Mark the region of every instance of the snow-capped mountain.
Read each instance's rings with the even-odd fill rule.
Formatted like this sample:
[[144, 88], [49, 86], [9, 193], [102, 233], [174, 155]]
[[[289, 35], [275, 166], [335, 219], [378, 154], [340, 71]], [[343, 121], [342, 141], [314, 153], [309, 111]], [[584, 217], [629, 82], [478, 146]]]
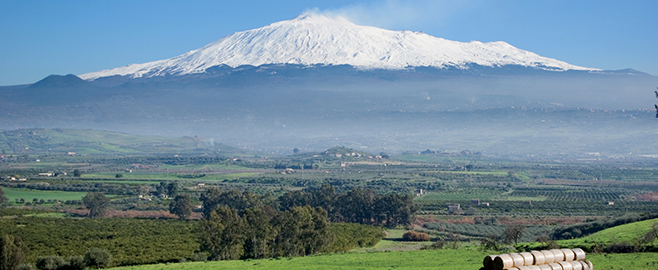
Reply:
[[540, 56], [534, 53], [516, 48], [503, 41], [484, 43], [478, 41], [466, 42], [459, 42], [431, 36], [421, 32], [405, 31], [392, 31], [374, 27], [357, 25], [341, 17], [336, 18], [315, 14], [303, 14], [292, 20], [277, 22], [261, 28], [235, 33], [220, 39], [199, 49], [191, 51], [173, 58], [140, 64], [133, 64], [122, 67], [79, 75], [82, 79], [89, 80], [116, 75], [127, 76], [132, 78], [202, 73], [212, 66], [224, 65], [235, 67], [245, 65], [259, 66], [266, 64], [327, 65], [349, 65], [362, 69], [403, 69], [411, 67], [457, 68], [464, 69], [473, 64], [492, 67], [514, 65], [540, 69], [561, 71], [570, 70], [597, 70], [573, 65], [562, 61]]

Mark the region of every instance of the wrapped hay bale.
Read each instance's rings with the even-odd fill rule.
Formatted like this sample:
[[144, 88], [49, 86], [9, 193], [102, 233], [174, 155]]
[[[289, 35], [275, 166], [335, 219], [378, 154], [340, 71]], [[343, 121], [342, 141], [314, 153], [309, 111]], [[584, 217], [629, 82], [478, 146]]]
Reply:
[[571, 250], [573, 251], [575, 255], [575, 259], [574, 260], [580, 261], [586, 259], [586, 253], [580, 248], [575, 248]]
[[536, 265], [538, 266], [540, 270], [553, 270], [551, 266], [547, 264], [543, 264], [541, 265]]
[[562, 261], [557, 263], [561, 265], [563, 270], [573, 270], [573, 266], [572, 266], [571, 262]]
[[541, 250], [543, 251], [539, 251], [545, 256], [545, 260], [544, 263], [547, 264], [554, 263], [556, 261], [554, 253], [548, 250]]
[[563, 270], [562, 266], [560, 264], [556, 263], [552, 263], [548, 264], [551, 268], [553, 270]]
[[575, 270], [583, 270], [583, 266], [581, 262], [579, 261], [573, 261], [569, 262], [572, 264], [572, 269]]
[[569, 249], [562, 249], [560, 250], [564, 253], [565, 257], [564, 261], [571, 261], [575, 260], [575, 254], [573, 250]]
[[509, 254], [513, 260], [514, 264], [513, 266], [517, 267], [522, 266], [524, 266], [525, 262], [524, 257], [522, 256], [518, 253], [511, 253]]
[[555, 262], [557, 262], [564, 261], [565, 257], [563, 252], [559, 249], [551, 249], [550, 251], [554, 254], [555, 258]]
[[512, 267], [514, 267], [514, 261], [510, 255], [508, 254], [503, 254], [495, 257], [493, 261], [493, 269], [495, 270], [499, 270], [508, 269]]
[[538, 251], [532, 251], [530, 252], [533, 257], [533, 264], [536, 265], [540, 265], [545, 264], [546, 259], [544, 254], [542, 252]]
[[588, 269], [591, 270], [593, 270], [593, 265], [590, 260], [584, 259], [586, 260], [581, 261], [588, 265]]
[[531, 266], [525, 266], [517, 267], [521, 270], [540, 270], [542, 269], [538, 267], [540, 266], [533, 265], [529, 265]]
[[530, 266], [534, 264], [534, 259], [533, 255], [529, 252], [522, 252], [518, 254], [520, 255], [524, 258], [524, 262], [523, 266]]
[[489, 255], [484, 258], [483, 263], [484, 269], [493, 269], [493, 263], [494, 259], [499, 255]]

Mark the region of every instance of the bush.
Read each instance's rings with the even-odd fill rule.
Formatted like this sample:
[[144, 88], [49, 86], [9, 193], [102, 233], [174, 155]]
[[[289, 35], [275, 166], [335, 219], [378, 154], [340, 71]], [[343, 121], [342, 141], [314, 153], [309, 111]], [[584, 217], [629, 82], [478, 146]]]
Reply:
[[618, 243], [613, 243], [609, 245], [605, 248], [605, 252], [610, 253], [632, 253], [636, 251], [636, 246], [632, 245], [627, 242], [620, 242]]
[[103, 268], [108, 268], [111, 264], [111, 255], [106, 249], [93, 248], [87, 252], [84, 257], [84, 262], [87, 266], [98, 269]]
[[66, 264], [65, 260], [61, 257], [60, 256], [52, 255], [53, 256], [38, 257], [37, 261], [36, 262], [36, 267], [41, 270], [56, 270], [65, 265]]
[[426, 233], [419, 232], [413, 231], [409, 231], [404, 234], [403, 235], [403, 240], [406, 241], [429, 241], [430, 239], [429, 235]]
[[427, 250], [432, 250], [443, 249], [443, 248], [445, 244], [445, 240], [443, 239], [439, 239], [431, 244], [431, 245], [423, 247], [422, 249]]

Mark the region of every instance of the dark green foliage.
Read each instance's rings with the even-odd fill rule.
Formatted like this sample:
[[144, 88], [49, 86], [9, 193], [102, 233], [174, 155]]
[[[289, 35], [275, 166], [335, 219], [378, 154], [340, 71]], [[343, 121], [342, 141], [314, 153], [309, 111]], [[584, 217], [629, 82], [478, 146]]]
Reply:
[[[243, 217], [247, 226], [245, 228], [244, 257], [257, 259], [271, 257], [271, 250], [270, 245], [278, 233], [277, 229], [271, 225], [272, 216], [259, 208], [249, 208], [244, 211]], [[275, 209], [271, 209], [270, 214]]]
[[381, 227], [352, 223], [330, 223], [330, 229], [335, 235], [333, 244], [331, 246], [329, 252], [346, 252], [358, 247], [368, 247], [373, 246], [379, 242], [385, 235], [384, 231]]
[[262, 207], [264, 203], [262, 196], [248, 191], [241, 192], [236, 189], [232, 189], [227, 192], [221, 192], [218, 188], [208, 188], [208, 191], [202, 194], [200, 198], [203, 204], [203, 210], [204, 218], [209, 218], [210, 213], [221, 206], [225, 206], [231, 208], [239, 210], [255, 207]]
[[246, 237], [244, 233], [246, 225], [244, 219], [238, 214], [236, 209], [232, 209], [225, 206], [222, 206], [210, 213], [208, 220], [201, 222], [208, 223], [201, 226], [206, 230], [201, 232], [201, 251], [206, 251], [210, 253], [209, 259], [214, 260], [233, 260], [241, 258], [244, 253], [244, 242]]
[[78, 169], [74, 169], [73, 174], [74, 177], [81, 177], [82, 175], [81, 171]]
[[319, 207], [314, 208], [307, 206], [297, 206], [282, 212], [278, 212], [267, 205], [261, 208], [248, 208], [241, 211], [225, 206], [221, 206], [209, 214], [209, 218], [200, 222], [200, 248], [202, 252], [208, 252], [210, 260], [225, 260], [255, 258], [303, 256], [329, 252], [345, 252], [357, 246], [373, 245], [383, 238], [382, 229], [363, 225], [351, 224], [336, 225], [335, 229], [331, 227], [325, 210]]
[[189, 257], [199, 248], [196, 231], [198, 221], [169, 219], [134, 219], [128, 218], [76, 219], [25, 217], [12, 219], [0, 219], [0, 234], [12, 234], [21, 237], [30, 248], [30, 252], [26, 260], [32, 263], [36, 262], [37, 257], [58, 254], [63, 257], [81, 255], [93, 248], [99, 248], [107, 250], [112, 254], [113, 264], [117, 266], [167, 262]]
[[406, 241], [429, 241], [430, 239], [429, 235], [426, 233], [419, 232], [413, 231], [409, 231], [403, 234], [403, 240]]
[[87, 252], [84, 257], [84, 262], [86, 266], [97, 269], [110, 267], [112, 263], [112, 258], [111, 253], [104, 249], [93, 248]]
[[329, 218], [333, 222], [345, 222], [375, 225], [384, 225], [390, 227], [394, 227], [398, 225], [408, 225], [415, 219], [415, 213], [420, 209], [413, 201], [412, 195], [402, 195], [394, 193], [390, 193], [385, 195], [377, 195], [374, 190], [357, 188], [351, 190], [346, 193], [337, 193], [332, 185], [325, 184], [319, 190], [293, 191], [287, 193], [280, 197], [279, 202], [282, 210], [288, 209], [295, 206], [302, 206], [309, 205], [313, 207], [321, 207], [327, 210]]
[[65, 260], [60, 256], [50, 255], [52, 256], [38, 257], [36, 263], [36, 267], [41, 270], [55, 270], [59, 269], [66, 264]]
[[333, 243], [334, 234], [329, 230], [329, 222], [326, 211], [319, 207], [315, 209], [307, 205], [303, 207], [294, 207], [281, 213], [273, 219], [274, 226], [278, 229], [279, 233], [274, 240], [274, 255], [287, 257], [294, 256], [303, 256], [326, 252], [329, 250], [329, 246]]
[[27, 256], [28, 252], [28, 247], [25, 245], [20, 237], [16, 237], [10, 234], [4, 234], [2, 238], [0, 238], [0, 270], [16, 270], [25, 260]]
[[170, 212], [176, 215], [181, 219], [186, 219], [191, 215], [193, 208], [189, 194], [185, 194], [183, 195], [177, 195], [174, 200], [170, 205]]
[[71, 256], [66, 259], [66, 264], [62, 266], [59, 270], [84, 270], [87, 265], [83, 256], [81, 255], [77, 255], [75, 256]]
[[82, 200], [86, 208], [89, 209], [89, 218], [103, 217], [106, 209], [110, 203], [110, 199], [106, 197], [104, 193], [98, 192], [89, 192]]
[[8, 198], [6, 197], [4, 192], [0, 186], [0, 204], [5, 204], [3, 203], [7, 202]]

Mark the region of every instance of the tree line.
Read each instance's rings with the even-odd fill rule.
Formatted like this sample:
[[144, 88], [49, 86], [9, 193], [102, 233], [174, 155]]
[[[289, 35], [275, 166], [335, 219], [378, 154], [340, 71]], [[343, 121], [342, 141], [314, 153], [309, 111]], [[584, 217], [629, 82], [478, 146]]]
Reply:
[[279, 202], [282, 209], [288, 209], [297, 206], [309, 205], [313, 207], [321, 207], [327, 211], [330, 221], [337, 222], [359, 223], [380, 226], [394, 227], [398, 225], [409, 225], [414, 221], [415, 215], [419, 208], [413, 201], [413, 197], [409, 194], [403, 194], [391, 193], [383, 195], [376, 194], [374, 190], [368, 189], [355, 188], [345, 193], [337, 193], [333, 186], [327, 184], [316, 190], [310, 190], [292, 191], [285, 194], [279, 198]]
[[[224, 192], [216, 188], [211, 188], [200, 197], [203, 207], [203, 219], [200, 226], [200, 251], [208, 253], [211, 260], [224, 260], [258, 258], [303, 256], [331, 252], [344, 252], [354, 248], [354, 244], [345, 244], [351, 240], [339, 239], [330, 228], [331, 217], [325, 207], [335, 212], [333, 218], [339, 221], [349, 220], [356, 223], [373, 224], [408, 224], [415, 211], [411, 199], [401, 195], [390, 195], [378, 196], [371, 191], [355, 189], [345, 194], [337, 194], [331, 186], [327, 185], [317, 191], [301, 192], [289, 192], [277, 199], [272, 196], [264, 196], [247, 191], [241, 192], [235, 189]], [[382, 236], [381, 230], [375, 231], [362, 227], [350, 227], [359, 232], [351, 233], [359, 245], [377, 243]], [[358, 213], [345, 218], [340, 210], [351, 210]], [[350, 204], [338, 204], [342, 200], [349, 200]], [[288, 198], [307, 198], [305, 199], [289, 200]], [[391, 206], [391, 209], [384, 209], [383, 206]], [[384, 204], [384, 200], [390, 200], [389, 204]], [[374, 209], [382, 209], [375, 214]]]

